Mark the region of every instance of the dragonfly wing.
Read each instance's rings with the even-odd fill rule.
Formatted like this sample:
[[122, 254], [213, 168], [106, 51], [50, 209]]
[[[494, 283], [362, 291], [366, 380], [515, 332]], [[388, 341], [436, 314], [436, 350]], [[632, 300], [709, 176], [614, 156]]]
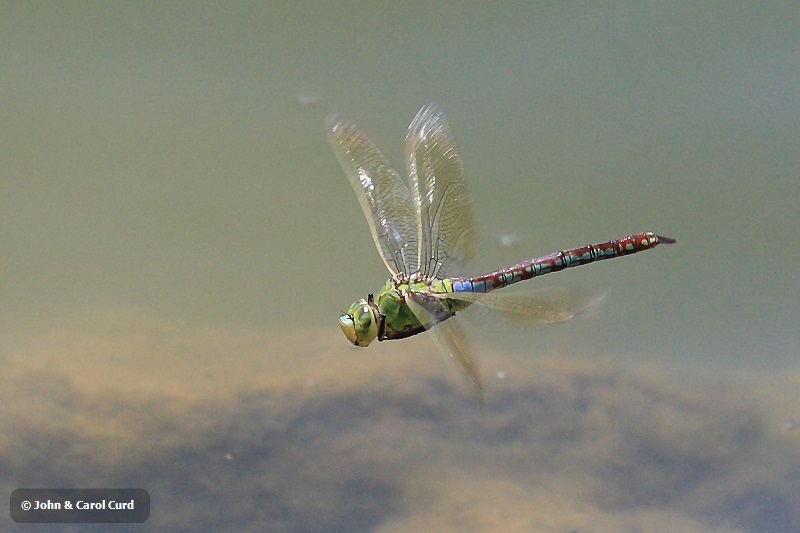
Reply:
[[480, 407], [483, 408], [484, 402], [481, 381], [474, 358], [473, 359], [471, 348], [457, 320], [447, 320], [439, 324], [438, 328], [446, 344], [447, 349], [449, 353], [458, 363], [463, 374], [470, 384]]
[[391, 168], [378, 148], [353, 124], [342, 120], [336, 116], [330, 116], [327, 121], [328, 138], [339, 161], [357, 195], [368, 222], [374, 241], [389, 271], [394, 275], [401, 273], [410, 274], [418, 270], [417, 212], [410, 191], [395, 170]]
[[439, 333], [438, 343], [441, 347], [443, 339], [445, 344], [444, 349], [458, 362], [460, 369], [472, 387], [479, 405], [483, 408], [483, 397], [480, 377], [469, 345], [464, 334], [457, 321], [452, 319], [454, 315], [446, 311], [441, 302], [429, 293], [411, 293], [406, 294], [406, 302], [410, 309], [425, 328], [430, 329], [437, 325], [434, 331]]
[[606, 293], [596, 294], [579, 292], [549, 291], [533, 295], [525, 294], [479, 293], [473, 292], [437, 294], [439, 298], [444, 297], [483, 305], [501, 311], [512, 319], [527, 323], [540, 324], [558, 323], [569, 320], [579, 313], [603, 301], [606, 297]]
[[450, 126], [439, 108], [432, 104], [421, 109], [410, 125], [406, 139], [406, 158], [413, 197], [418, 216], [417, 221], [419, 268], [424, 278], [446, 277], [450, 267], [459, 265], [473, 256], [475, 248], [474, 218], [472, 212], [471, 200], [465, 185], [463, 167]]

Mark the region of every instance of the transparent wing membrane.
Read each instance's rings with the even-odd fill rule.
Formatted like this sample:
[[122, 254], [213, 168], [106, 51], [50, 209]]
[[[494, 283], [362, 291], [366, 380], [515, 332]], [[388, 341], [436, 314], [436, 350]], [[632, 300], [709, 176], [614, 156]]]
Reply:
[[445, 344], [446, 349], [458, 364], [460, 369], [472, 388], [479, 405], [482, 410], [484, 402], [482, 386], [477, 366], [473, 357], [471, 348], [458, 321], [456, 320], [447, 320], [439, 324], [438, 329], [441, 333], [441, 337]]
[[436, 326], [435, 331], [439, 332], [437, 339], [439, 346], [458, 363], [460, 369], [470, 384], [481, 407], [483, 406], [483, 397], [480, 377], [472, 353], [470, 345], [458, 321], [453, 314], [447, 312], [440, 301], [429, 293], [409, 293], [406, 298], [406, 303], [419, 321], [427, 330]]
[[466, 189], [462, 162], [449, 125], [442, 112], [434, 104], [422, 108], [410, 125], [406, 139], [406, 155], [409, 179], [417, 214], [418, 254], [420, 272], [425, 280], [447, 276], [450, 269], [473, 257], [475, 249], [475, 235], [471, 201]]
[[474, 303], [500, 311], [513, 320], [529, 324], [548, 324], [566, 321], [597, 304], [601, 303], [605, 298], [607, 294], [588, 293], [577, 291], [562, 291], [540, 291], [534, 294], [478, 293], [453, 293], [437, 294], [436, 298], [445, 298]]
[[328, 138], [340, 163], [357, 195], [368, 222], [374, 241], [386, 266], [393, 275], [400, 273], [410, 274], [418, 270], [417, 212], [409, 190], [396, 171], [391, 168], [378, 148], [353, 124], [332, 116], [327, 120]]

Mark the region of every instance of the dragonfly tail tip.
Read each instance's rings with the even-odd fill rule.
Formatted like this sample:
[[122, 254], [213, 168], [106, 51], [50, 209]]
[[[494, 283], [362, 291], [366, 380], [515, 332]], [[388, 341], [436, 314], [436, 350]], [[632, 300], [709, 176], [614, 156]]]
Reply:
[[660, 244], [671, 244], [676, 243], [676, 239], [668, 237], [657, 235], [659, 245]]

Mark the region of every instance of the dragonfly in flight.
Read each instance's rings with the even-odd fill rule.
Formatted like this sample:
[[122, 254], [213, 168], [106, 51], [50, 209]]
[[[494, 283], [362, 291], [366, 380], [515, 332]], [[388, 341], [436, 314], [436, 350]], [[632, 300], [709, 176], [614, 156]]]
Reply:
[[471, 199], [466, 187], [462, 162], [447, 120], [437, 105], [427, 105], [420, 110], [408, 128], [405, 151], [408, 183], [391, 167], [375, 144], [352, 123], [333, 115], [326, 120], [329, 141], [360, 202], [379, 253], [392, 278], [376, 293], [355, 301], [339, 320], [339, 325], [349, 341], [356, 346], [366, 347], [375, 339], [381, 341], [407, 338], [435, 327], [441, 330], [448, 350], [458, 362], [472, 385], [478, 400], [482, 404], [481, 380], [462, 329], [452, 317], [473, 303], [483, 304], [542, 322], [565, 321], [592, 303], [590, 299], [545, 300], [511, 295], [504, 299], [492, 291], [542, 275], [593, 262], [632, 254], [676, 241], [650, 232], [636, 233], [602, 243], [558, 251], [485, 274], [471, 277], [451, 277], [455, 269], [463, 269], [463, 264], [475, 255], [475, 228]]

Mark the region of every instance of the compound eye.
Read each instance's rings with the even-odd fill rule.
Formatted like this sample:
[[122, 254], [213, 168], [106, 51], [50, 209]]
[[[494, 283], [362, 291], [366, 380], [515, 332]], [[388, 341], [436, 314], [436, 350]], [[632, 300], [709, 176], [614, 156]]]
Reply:
[[358, 344], [358, 340], [354, 323], [353, 316], [351, 315], [342, 315], [339, 319], [339, 323], [340, 327], [347, 338], [352, 344], [356, 345]]
[[355, 311], [354, 316], [359, 331], [367, 331], [370, 327], [372, 323], [373, 319], [371, 310], [368, 305], [363, 305]]

